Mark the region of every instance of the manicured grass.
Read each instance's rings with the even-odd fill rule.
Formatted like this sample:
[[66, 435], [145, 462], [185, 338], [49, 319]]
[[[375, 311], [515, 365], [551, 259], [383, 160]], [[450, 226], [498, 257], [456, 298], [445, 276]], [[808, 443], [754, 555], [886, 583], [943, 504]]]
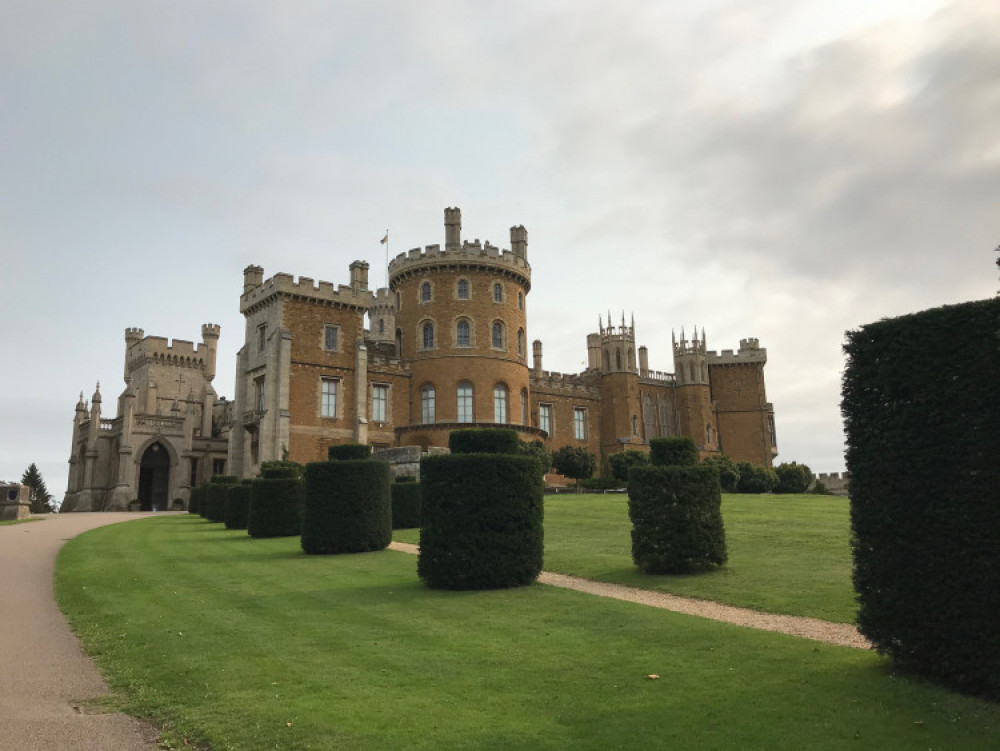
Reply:
[[0, 526], [7, 526], [19, 524], [40, 521], [43, 519], [37, 518], [27, 518], [24, 519], [0, 521]]
[[169, 744], [183, 748], [183, 738], [219, 749], [540, 748], [828, 749], [993, 748], [1000, 724], [1000, 708], [890, 674], [883, 659], [871, 653], [755, 631], [540, 585], [504, 591], [454, 592], [427, 590], [416, 577], [416, 557], [391, 551], [343, 556], [304, 556], [295, 537], [259, 540], [188, 515], [146, 519], [98, 529], [66, 544], [57, 567], [57, 595], [72, 624], [109, 678], [118, 705], [163, 724]]
[[[714, 571], [684, 576], [643, 574], [633, 565], [626, 495], [613, 494], [546, 495], [544, 570], [709, 600], [770, 612], [806, 616], [838, 622], [854, 622], [857, 609], [852, 585], [848, 499], [836, 496], [723, 494], [723, 513], [729, 557], [728, 564]], [[419, 530], [396, 530], [394, 540], [419, 543]]]

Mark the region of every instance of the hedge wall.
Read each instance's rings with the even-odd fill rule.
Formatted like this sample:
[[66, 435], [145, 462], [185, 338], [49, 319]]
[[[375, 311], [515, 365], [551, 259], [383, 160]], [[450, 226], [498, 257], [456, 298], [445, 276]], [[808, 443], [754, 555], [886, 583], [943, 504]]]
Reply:
[[206, 485], [200, 485], [191, 489], [190, 493], [188, 509], [188, 514], [201, 514], [205, 501], [205, 495]]
[[421, 482], [423, 494], [418, 574], [429, 587], [449, 589], [485, 589], [515, 587], [532, 583], [541, 570], [543, 554], [543, 485], [541, 467], [537, 458], [504, 454], [453, 454], [424, 457], [421, 461]]
[[935, 309], [867, 325], [848, 334], [842, 408], [846, 431], [853, 535], [854, 583], [859, 599], [859, 628], [881, 651], [913, 670], [965, 691], [1000, 698], [1000, 401], [997, 397], [997, 380], [1000, 373], [1000, 298]]
[[655, 466], [685, 466], [697, 464], [698, 458], [695, 442], [689, 438], [654, 438], [649, 440], [650, 450], [650, 463]]
[[499, 454], [519, 454], [521, 449], [521, 442], [516, 431], [508, 429], [465, 429], [453, 431], [449, 434], [449, 450], [454, 454], [484, 453]]
[[364, 460], [371, 458], [371, 446], [364, 444], [335, 444], [328, 447], [328, 460]]
[[420, 484], [410, 481], [401, 482], [397, 479], [391, 486], [392, 518], [392, 529], [405, 529], [420, 527], [420, 514], [422, 491]]
[[368, 552], [386, 548], [391, 541], [392, 522], [390, 493], [391, 471], [387, 462], [369, 460], [342, 460], [307, 464], [305, 468], [305, 489], [301, 547], [308, 554], [330, 554]]
[[727, 555], [721, 507], [721, 495], [718, 470], [708, 463], [692, 466], [635, 466], [629, 473], [629, 515], [632, 522], [632, 557], [637, 566], [647, 574], [686, 573], [703, 570], [726, 563]]
[[207, 486], [204, 501], [204, 510], [201, 515], [212, 522], [224, 523], [226, 511], [225, 507], [229, 486], [238, 483], [238, 477], [224, 475], [218, 475], [211, 478], [210, 482]]
[[252, 481], [245, 480], [238, 484], [229, 486], [228, 492], [225, 503], [225, 516], [224, 521], [227, 529], [247, 529], [252, 492]]
[[[250, 536], [256, 538], [265, 538], [301, 535], [304, 480], [298, 477], [263, 477], [252, 481], [251, 501], [247, 529]], [[278, 474], [289, 472], [289, 468], [278, 468], [273, 471]]]

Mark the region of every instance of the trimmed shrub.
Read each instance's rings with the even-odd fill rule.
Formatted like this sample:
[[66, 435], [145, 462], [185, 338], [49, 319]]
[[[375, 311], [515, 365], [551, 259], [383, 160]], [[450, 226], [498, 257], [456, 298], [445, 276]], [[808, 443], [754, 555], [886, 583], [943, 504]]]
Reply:
[[420, 514], [422, 491], [420, 484], [413, 482], [401, 482], [397, 481], [391, 485], [392, 517], [392, 529], [405, 529], [420, 527]]
[[707, 463], [693, 466], [638, 466], [631, 469], [629, 480], [629, 515], [632, 522], [632, 558], [644, 573], [653, 574], [696, 572], [724, 564], [727, 559], [725, 537], [721, 508], [721, 495], [717, 470]]
[[737, 485], [737, 492], [747, 494], [757, 494], [773, 492], [777, 486], [778, 482], [777, 474], [773, 470], [746, 462], [740, 462], [736, 465], [740, 476]]
[[650, 449], [650, 463], [655, 466], [690, 466], [698, 463], [697, 449], [693, 440], [689, 438], [654, 438], [649, 441]]
[[332, 461], [341, 461], [364, 460], [371, 458], [371, 446], [364, 444], [336, 444], [328, 446], [328, 459]]
[[714, 466], [719, 470], [720, 485], [723, 492], [733, 493], [737, 491], [738, 484], [740, 476], [739, 471], [735, 462], [727, 456], [723, 454], [710, 456], [703, 460], [703, 463]]
[[252, 493], [252, 480], [244, 480], [240, 483], [229, 487], [225, 503], [225, 525], [227, 529], [246, 529], [248, 525], [248, 519]]
[[205, 503], [206, 485], [200, 485], [191, 489], [190, 493], [188, 509], [188, 514], [200, 514]]
[[286, 460], [275, 460], [262, 463], [260, 471], [262, 477], [270, 479], [295, 478], [302, 478], [303, 468], [301, 464]]
[[292, 471], [288, 466], [264, 468], [262, 465], [262, 472], [266, 472], [264, 477], [252, 481], [251, 501], [247, 527], [249, 535], [254, 538], [268, 538], [300, 535], [302, 528], [303, 480], [297, 476], [286, 476]]
[[305, 488], [301, 546], [306, 554], [333, 554], [367, 552], [385, 549], [391, 541], [392, 522], [390, 493], [391, 471], [387, 462], [367, 460], [338, 460], [334, 461], [309, 463], [305, 468]]
[[206, 490], [203, 516], [210, 521], [220, 523], [224, 522], [226, 510], [225, 505], [229, 487], [239, 482], [238, 477], [225, 475], [217, 475], [211, 478]]
[[597, 465], [596, 458], [583, 447], [565, 446], [551, 453], [552, 464], [558, 473], [570, 479], [577, 480], [577, 490], [579, 490], [579, 481], [590, 478], [593, 474]]
[[452, 431], [449, 435], [449, 448], [453, 454], [485, 453], [498, 454], [516, 454], [521, 453], [521, 442], [516, 431], [508, 429], [465, 429]]
[[526, 456], [531, 456], [535, 458], [540, 462], [543, 474], [547, 473], [552, 467], [552, 456], [550, 452], [546, 447], [543, 441], [538, 438], [530, 442], [521, 442], [519, 446], [519, 453]]
[[503, 454], [453, 454], [424, 457], [420, 462], [423, 491], [418, 575], [429, 587], [456, 590], [505, 588], [531, 584], [541, 571], [543, 554], [543, 482], [539, 461], [532, 457]]
[[997, 376], [1000, 366], [1000, 298], [935, 309], [869, 324], [848, 333], [842, 404], [847, 440], [855, 588], [859, 602], [858, 626], [878, 650], [909, 669], [963, 691], [1000, 699], [1000, 428], [1000, 401], [997, 397]]
[[790, 463], [782, 463], [774, 469], [778, 479], [777, 485], [774, 492], [779, 493], [806, 493], [812, 483], [814, 475], [808, 466], [798, 464], [794, 461]]
[[579, 481], [579, 486], [586, 490], [600, 491], [621, 488], [627, 484], [612, 477], [600, 477], [598, 478], [590, 478]]
[[394, 483], [413, 483], [417, 482], [417, 478], [411, 475], [401, 475], [394, 478]]
[[636, 466], [644, 466], [650, 464], [649, 455], [641, 451], [630, 449], [619, 453], [611, 454], [608, 458], [608, 464], [612, 477], [620, 483], [619, 486], [626, 484], [628, 480], [628, 473], [631, 467]]

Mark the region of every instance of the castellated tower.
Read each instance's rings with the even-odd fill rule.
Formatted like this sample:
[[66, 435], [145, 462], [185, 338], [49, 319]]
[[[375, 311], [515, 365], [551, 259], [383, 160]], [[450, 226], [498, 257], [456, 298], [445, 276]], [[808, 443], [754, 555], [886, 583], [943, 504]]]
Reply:
[[719, 430], [713, 407], [706, 350], [706, 336], [703, 328], [700, 340], [695, 326], [693, 339], [688, 341], [682, 328], [679, 342], [672, 332], [673, 353], [676, 383], [676, 417], [679, 434], [692, 437], [702, 457], [718, 452], [719, 448], [718, 434]]
[[613, 326], [609, 312], [607, 326], [599, 319], [599, 332], [588, 336], [588, 357], [590, 368], [599, 370], [601, 391], [601, 451], [604, 456], [643, 443], [640, 421], [640, 404], [639, 381], [636, 363], [635, 330], [633, 317], [631, 324], [627, 326], [623, 312], [620, 326]]
[[370, 325], [370, 338], [378, 345], [387, 345], [392, 347], [393, 354], [398, 357], [398, 353], [394, 351], [395, 341], [395, 318], [396, 312], [393, 294], [386, 288], [377, 289], [373, 304], [368, 310]]
[[502, 250], [488, 242], [462, 240], [462, 216], [458, 207], [444, 210], [445, 246], [431, 245], [399, 255], [389, 263], [389, 285], [395, 316], [395, 338], [397, 355], [411, 366], [412, 394], [408, 427], [396, 429], [401, 444], [447, 445], [447, 431], [472, 424], [500, 424], [523, 429], [530, 424], [526, 310], [532, 272], [527, 260], [527, 231], [522, 225], [510, 228], [511, 250]]

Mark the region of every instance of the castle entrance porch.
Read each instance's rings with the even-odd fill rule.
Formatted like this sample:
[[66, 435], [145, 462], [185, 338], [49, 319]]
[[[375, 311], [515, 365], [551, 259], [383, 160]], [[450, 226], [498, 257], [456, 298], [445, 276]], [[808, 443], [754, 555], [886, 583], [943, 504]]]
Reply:
[[138, 497], [141, 511], [149, 511], [156, 510], [163, 511], [168, 509], [169, 478], [170, 472], [170, 459], [168, 451], [161, 443], [157, 442], [149, 446], [143, 454], [140, 464], [138, 491]]

